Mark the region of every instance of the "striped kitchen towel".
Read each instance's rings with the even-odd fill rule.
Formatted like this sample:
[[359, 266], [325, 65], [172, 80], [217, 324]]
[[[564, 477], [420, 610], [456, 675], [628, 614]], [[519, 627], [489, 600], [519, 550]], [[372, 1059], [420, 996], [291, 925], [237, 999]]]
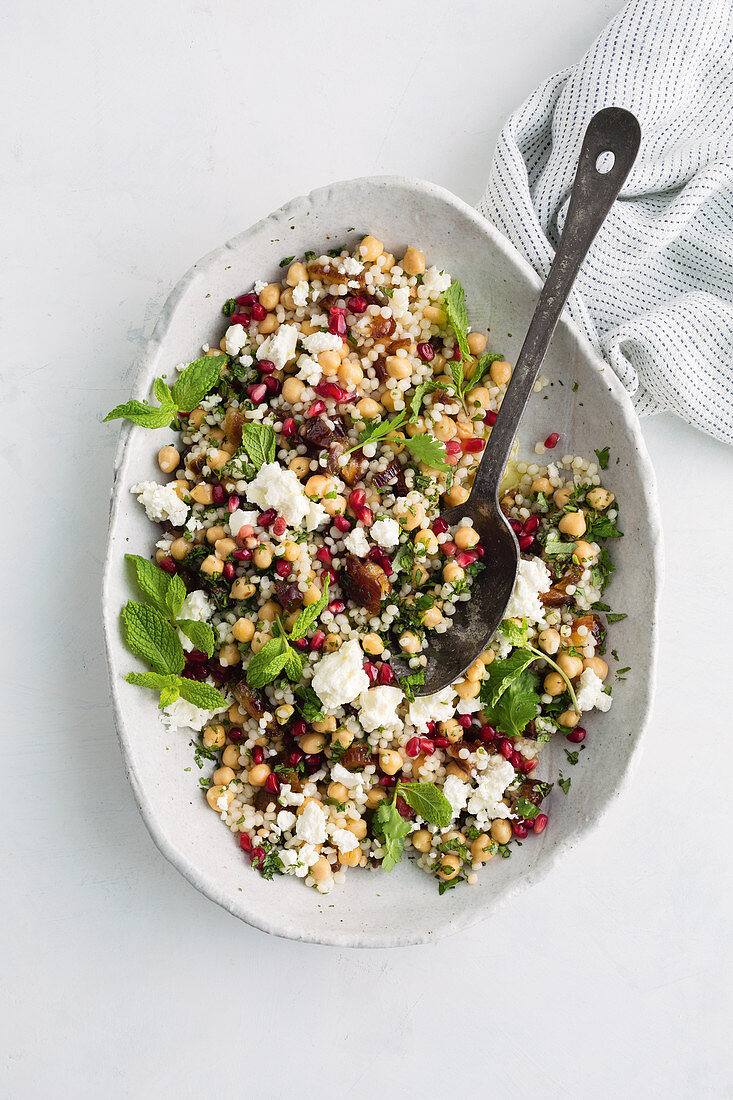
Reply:
[[723, 441], [733, 443], [733, 0], [630, 0], [578, 65], [558, 73], [539, 87], [509, 120], [500, 135], [487, 189], [478, 209], [504, 233], [543, 277], [548, 273], [563, 224], [583, 134], [590, 117], [603, 106], [625, 106], [639, 118], [643, 140], [637, 162], [582, 268], [569, 302], [571, 317], [621, 379], [641, 416], [668, 410]]

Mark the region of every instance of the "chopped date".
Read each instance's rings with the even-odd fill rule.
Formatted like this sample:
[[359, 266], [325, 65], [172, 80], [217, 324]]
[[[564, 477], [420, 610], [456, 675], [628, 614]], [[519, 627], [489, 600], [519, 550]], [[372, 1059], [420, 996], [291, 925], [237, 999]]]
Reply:
[[318, 450], [330, 449], [334, 444], [339, 442], [345, 438], [346, 432], [345, 426], [341, 417], [335, 417], [329, 422], [325, 416], [319, 415], [305, 420], [299, 429], [299, 436], [308, 447]]
[[353, 284], [357, 283], [361, 287], [365, 282], [365, 271], [354, 274], [348, 274], [338, 271], [336, 264], [315, 262], [308, 263], [308, 274], [310, 279], [331, 285]]
[[225, 415], [222, 427], [226, 438], [229, 443], [239, 449], [242, 441], [242, 429], [244, 421], [243, 413], [239, 409], [229, 406]]
[[372, 479], [372, 484], [377, 488], [390, 487], [395, 496], [400, 497], [405, 496], [408, 491], [404, 476], [403, 467], [396, 458], [382, 471], [374, 475]]
[[346, 596], [359, 606], [364, 608], [374, 615], [379, 612], [382, 598], [391, 591], [391, 585], [383, 569], [373, 562], [363, 562], [353, 554], [347, 554], [339, 576], [340, 585]]
[[238, 704], [253, 718], [258, 719], [262, 718], [265, 713], [265, 706], [262, 698], [260, 694], [249, 687], [245, 680], [241, 680], [232, 687], [232, 692]]
[[541, 593], [539, 597], [542, 604], [547, 607], [558, 607], [573, 604], [573, 596], [567, 594], [567, 586], [576, 585], [582, 574], [582, 567], [572, 564], [565, 572], [560, 579], [556, 581], [547, 592]]
[[330, 472], [336, 474], [351, 487], [361, 479], [368, 468], [368, 462], [365, 458], [360, 448], [348, 454], [348, 460], [345, 465], [341, 466], [338, 461], [345, 451], [342, 444], [338, 442], [330, 446], [327, 467]]
[[345, 751], [339, 762], [345, 768], [350, 771], [362, 770], [370, 762], [372, 755], [371, 749], [369, 745], [366, 741], [354, 741]]
[[284, 580], [280, 580], [275, 583], [275, 590], [278, 601], [285, 610], [289, 612], [302, 602], [303, 596], [297, 584]]
[[540, 807], [543, 800], [551, 790], [552, 784], [536, 780], [524, 779], [520, 784], [516, 792], [512, 796], [512, 809], [519, 799], [523, 798], [530, 802], [535, 806]]

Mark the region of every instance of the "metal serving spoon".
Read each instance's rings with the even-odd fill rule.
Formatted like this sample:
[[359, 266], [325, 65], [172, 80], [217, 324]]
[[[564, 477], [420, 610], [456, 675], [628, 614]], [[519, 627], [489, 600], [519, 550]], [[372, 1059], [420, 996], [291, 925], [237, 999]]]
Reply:
[[[466, 502], [443, 513], [443, 518], [452, 526], [467, 516], [476, 530], [485, 549], [484, 568], [473, 581], [470, 601], [459, 603], [449, 631], [430, 636], [424, 685], [414, 690], [416, 695], [433, 694], [457, 680], [485, 649], [503, 618], [517, 575], [520, 553], [517, 539], [499, 505], [498, 490], [515, 435], [552, 336], [578, 272], [590, 246], [625, 181], [638, 151], [641, 133], [637, 118], [623, 108], [604, 108], [592, 118], [586, 130], [562, 235], [551, 267], [540, 296], [498, 416]], [[402, 657], [392, 661], [400, 676], [413, 672]], [[597, 167], [603, 153], [612, 154], [614, 162], [607, 172]]]

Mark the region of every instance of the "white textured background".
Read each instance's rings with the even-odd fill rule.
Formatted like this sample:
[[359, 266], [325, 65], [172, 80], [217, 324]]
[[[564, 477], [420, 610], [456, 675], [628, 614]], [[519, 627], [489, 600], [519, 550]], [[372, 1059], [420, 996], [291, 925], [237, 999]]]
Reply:
[[109, 704], [98, 604], [115, 431], [99, 417], [128, 393], [133, 364], [169, 289], [195, 259], [287, 199], [336, 178], [402, 171], [437, 181], [474, 204], [480, 196], [501, 121], [543, 77], [576, 58], [618, 8], [617, 0], [382, 1], [363, 4], [182, 0], [6, 5], [0, 63], [2, 389], [5, 441], [0, 451], [3, 493], [3, 827], [0, 879], [3, 908], [0, 1022], [3, 1098], [190, 1098], [213, 1095], [362, 1097], [731, 1097], [730, 710], [730, 578], [732, 452], [667, 417], [645, 423], [645, 433], [659, 476], [667, 555], [658, 700], [638, 775], [599, 831], [544, 882], [487, 924], [433, 947], [352, 953], [275, 941], [243, 925], [201, 897], [159, 857], [138, 816], [122, 770]]

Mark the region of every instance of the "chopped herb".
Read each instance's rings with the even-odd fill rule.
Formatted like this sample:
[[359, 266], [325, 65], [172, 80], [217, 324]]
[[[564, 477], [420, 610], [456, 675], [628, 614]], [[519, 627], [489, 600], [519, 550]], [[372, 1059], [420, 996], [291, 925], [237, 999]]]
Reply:
[[595, 449], [595, 453], [597, 457], [600, 469], [604, 470], [608, 467], [609, 457], [609, 447], [607, 446], [600, 450]]
[[566, 795], [567, 795], [571, 785], [571, 777], [563, 778], [563, 774], [560, 770], [558, 784], [563, 790]]
[[282, 268], [289, 265], [295, 258], [293, 255], [288, 257], [284, 257], [279, 263], [279, 267]]

